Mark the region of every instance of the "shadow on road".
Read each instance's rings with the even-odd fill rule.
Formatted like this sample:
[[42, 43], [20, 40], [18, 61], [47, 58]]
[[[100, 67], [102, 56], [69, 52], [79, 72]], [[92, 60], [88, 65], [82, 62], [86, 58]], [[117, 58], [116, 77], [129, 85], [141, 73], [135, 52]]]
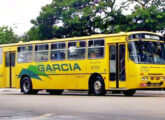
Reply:
[[0, 92], [0, 95], [16, 95], [29, 96], [60, 96], [58, 97], [63, 96], [79, 96], [94, 97], [128, 97], [132, 98], [141, 97], [165, 97], [165, 94], [157, 92], [158, 93], [149, 93], [143, 92], [137, 93], [133, 96], [126, 96], [123, 94], [110, 94], [109, 92], [104, 96], [95, 96], [93, 95], [89, 96], [87, 92], [65, 92], [61, 95], [51, 95], [45, 92], [39, 92], [38, 94], [30, 95], [25, 95], [21, 93], [13, 93], [5, 92], [2, 94]]

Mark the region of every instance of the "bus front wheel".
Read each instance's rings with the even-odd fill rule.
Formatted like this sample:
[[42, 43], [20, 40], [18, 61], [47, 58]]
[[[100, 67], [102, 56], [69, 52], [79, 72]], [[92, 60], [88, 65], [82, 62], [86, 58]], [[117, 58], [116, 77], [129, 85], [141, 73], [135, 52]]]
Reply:
[[24, 77], [21, 82], [21, 92], [23, 92], [23, 94], [37, 94], [38, 92], [38, 90], [33, 90], [32, 87], [32, 83], [29, 77]]
[[92, 91], [92, 92], [94, 95], [101, 96], [106, 94], [104, 82], [102, 78], [103, 77], [98, 76], [96, 77], [95, 77], [92, 83], [92, 87], [91, 85], [92, 89], [91, 87]]
[[127, 91], [123, 91], [123, 94], [126, 96], [133, 96], [135, 94], [136, 90], [125, 90]]

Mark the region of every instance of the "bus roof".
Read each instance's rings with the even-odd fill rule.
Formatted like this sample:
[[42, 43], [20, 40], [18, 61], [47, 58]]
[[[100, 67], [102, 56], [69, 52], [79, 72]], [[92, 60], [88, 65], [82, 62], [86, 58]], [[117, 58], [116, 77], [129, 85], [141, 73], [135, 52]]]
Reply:
[[142, 33], [146, 33], [153, 34], [161, 36], [161, 35], [158, 34], [153, 32], [143, 31], [135, 31], [131, 32], [123, 32], [112, 34], [97, 34], [89, 36], [77, 37], [68, 38], [56, 39], [55, 38], [48, 40], [42, 40], [44, 41], [38, 40], [26, 42], [20, 41], [18, 43], [4, 44], [0, 45], [0, 47], [13, 46], [23, 45], [34, 44], [40, 44], [52, 42], [56, 42], [69, 41], [80, 40], [93, 39], [104, 38], [108, 37], [123, 36], [127, 36], [133, 34]]

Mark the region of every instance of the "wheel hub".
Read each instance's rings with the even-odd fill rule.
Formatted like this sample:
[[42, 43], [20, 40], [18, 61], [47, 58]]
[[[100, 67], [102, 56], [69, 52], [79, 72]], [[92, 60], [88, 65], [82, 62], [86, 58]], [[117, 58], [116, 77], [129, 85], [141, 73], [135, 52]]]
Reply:
[[94, 84], [94, 88], [97, 92], [98, 91], [100, 90], [102, 85], [101, 85], [100, 81], [96, 81]]
[[25, 81], [23, 85], [23, 88], [25, 92], [28, 92], [30, 88], [30, 83], [27, 81]]

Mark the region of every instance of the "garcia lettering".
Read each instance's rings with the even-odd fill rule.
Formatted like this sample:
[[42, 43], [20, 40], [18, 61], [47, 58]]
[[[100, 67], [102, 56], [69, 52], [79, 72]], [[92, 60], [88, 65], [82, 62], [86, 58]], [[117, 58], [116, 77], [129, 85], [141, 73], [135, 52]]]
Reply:
[[70, 64], [72, 63], [66, 64], [67, 63], [63, 64], [55, 64], [49, 65], [51, 64], [43, 65], [38, 65], [38, 71], [42, 72], [49, 71], [81, 71], [81, 69], [78, 63]]

